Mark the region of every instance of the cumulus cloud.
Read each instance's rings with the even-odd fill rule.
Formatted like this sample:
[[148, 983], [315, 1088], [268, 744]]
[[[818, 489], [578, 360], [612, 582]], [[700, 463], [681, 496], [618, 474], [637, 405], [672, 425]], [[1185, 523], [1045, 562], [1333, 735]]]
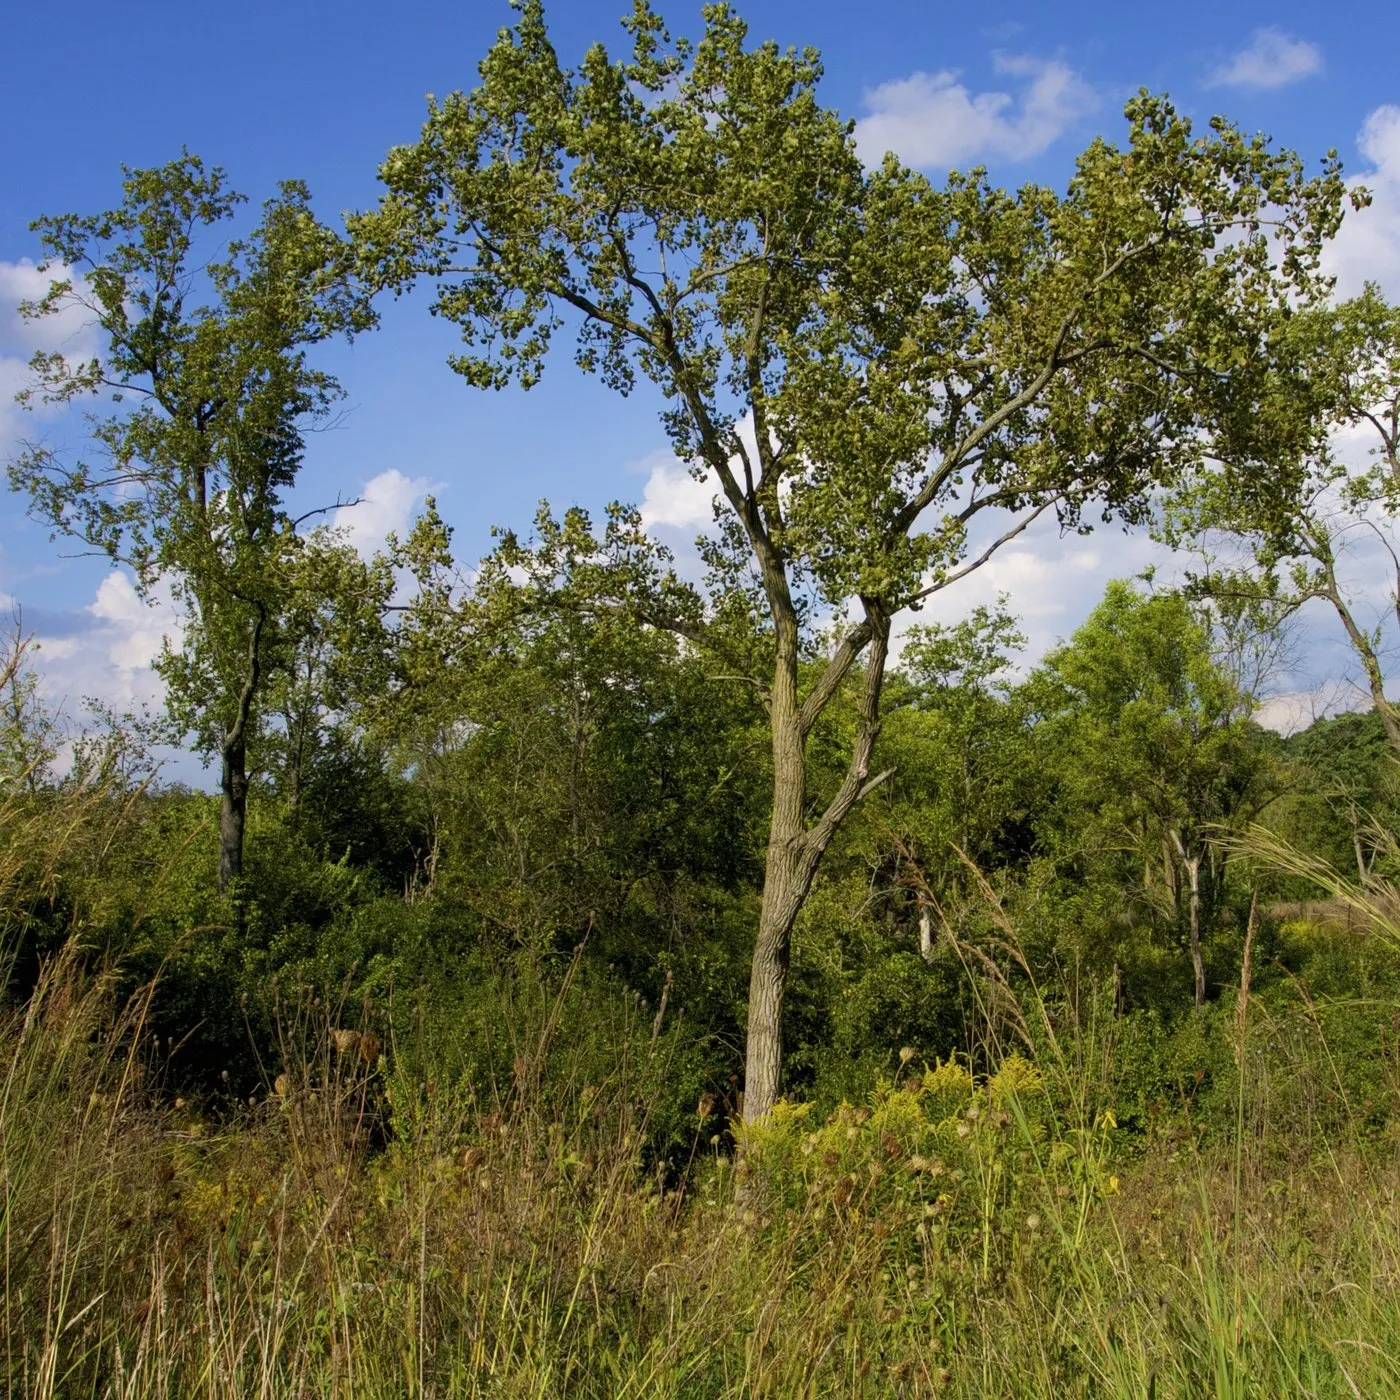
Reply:
[[1384, 105], [1370, 113], [1357, 137], [1358, 148], [1370, 167], [1348, 180], [1351, 187], [1363, 186], [1372, 194], [1370, 207], [1348, 213], [1338, 235], [1324, 252], [1324, 268], [1337, 278], [1337, 295], [1347, 297], [1359, 293], [1367, 280], [1378, 282], [1392, 299], [1400, 298], [1400, 105]]
[[[681, 462], [670, 453], [662, 451], [652, 454], [629, 467], [629, 472], [648, 474], [639, 509], [646, 529], [682, 532], [686, 537], [684, 545], [690, 544], [697, 533], [708, 533], [715, 522], [713, 503], [720, 488], [714, 476], [708, 472], [697, 480], [690, 470], [690, 464]], [[757, 462], [757, 444], [752, 411], [746, 411], [734, 425], [734, 430], [750, 461]], [[736, 454], [730, 461], [736, 476], [742, 473], [741, 458]]]
[[43, 274], [28, 258], [15, 261], [0, 260], [0, 463], [10, 459], [26, 439], [36, 435], [36, 423], [51, 419], [54, 411], [42, 408], [27, 414], [15, 401], [15, 396], [30, 382], [29, 360], [36, 351], [58, 351], [76, 360], [90, 359], [98, 349], [90, 312], [72, 304], [57, 313], [35, 320], [26, 320], [19, 312], [20, 303], [42, 298], [53, 280], [68, 276], [62, 267]]
[[[1021, 659], [1022, 668], [1033, 665], [1058, 643], [1069, 638], [1100, 599], [1110, 579], [1135, 577], [1150, 566], [1156, 567], [1158, 580], [1164, 582], [1178, 570], [1171, 553], [1142, 533], [1105, 526], [1091, 536], [1062, 535], [1055, 520], [1043, 518], [971, 574], [930, 597], [917, 613], [903, 614], [899, 620], [897, 645], [910, 626], [937, 623], [951, 625], [965, 619], [977, 604], [991, 604], [1006, 594], [1008, 608], [1019, 620], [1028, 643]], [[981, 533], [989, 538], [973, 538], [969, 554], [972, 558], [1008, 523], [1003, 518], [999, 524], [988, 520]]]
[[392, 468], [377, 474], [365, 484], [356, 503], [342, 505], [333, 514], [331, 523], [362, 556], [368, 557], [383, 547], [388, 533], [404, 534], [417, 508], [433, 487], [427, 478], [409, 476]]
[[856, 141], [863, 159], [874, 164], [891, 150], [912, 167], [948, 167], [985, 160], [1024, 160], [1043, 152], [1074, 123], [1097, 108], [1097, 98], [1091, 87], [1062, 60], [1000, 53], [994, 56], [996, 72], [1019, 82], [1019, 93], [992, 91], [973, 94], [954, 71], [921, 72], [880, 85], [864, 95], [869, 114], [857, 124]]
[[668, 454], [658, 454], [638, 466], [648, 473], [639, 510], [647, 530], [672, 529], [694, 533], [707, 529], [713, 522], [712, 502], [715, 491], [714, 483], [708, 479], [697, 481], [687, 466]]
[[36, 301], [43, 297], [53, 282], [66, 279], [71, 275], [68, 269], [59, 266], [43, 273], [31, 260], [22, 258], [16, 261], [0, 261], [0, 353], [32, 353], [36, 350], [59, 351], [78, 358], [90, 357], [96, 350], [92, 313], [82, 306], [70, 302], [54, 314], [31, 320], [24, 318], [19, 311], [20, 303]]
[[115, 569], [102, 577], [88, 606], [63, 613], [39, 613], [34, 629], [40, 648], [38, 659], [43, 694], [50, 704], [73, 716], [90, 697], [119, 711], [136, 710], [162, 701], [161, 682], [151, 667], [166, 640], [177, 642], [182, 630], [182, 619], [167, 589], [158, 589], [149, 602], [138, 595], [130, 573]]
[[1254, 717], [1261, 726], [1286, 736], [1305, 729], [1318, 720], [1345, 712], [1370, 707], [1369, 694], [1355, 685], [1342, 681], [1328, 681], [1310, 689], [1284, 691], [1267, 698], [1255, 712]]
[[1275, 90], [1321, 72], [1323, 65], [1322, 51], [1316, 44], [1292, 37], [1276, 27], [1269, 26], [1255, 30], [1248, 46], [1236, 54], [1226, 63], [1212, 71], [1206, 85], [1214, 87], [1232, 87], [1255, 91]]

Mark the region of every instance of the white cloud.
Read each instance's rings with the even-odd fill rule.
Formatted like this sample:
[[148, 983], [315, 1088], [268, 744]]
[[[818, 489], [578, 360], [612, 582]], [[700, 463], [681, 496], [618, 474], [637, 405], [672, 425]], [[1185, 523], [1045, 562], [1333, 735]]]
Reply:
[[33, 421], [15, 401], [15, 397], [26, 385], [30, 376], [25, 360], [15, 357], [0, 355], [0, 465], [4, 464], [17, 452], [26, 438], [33, 435]]
[[54, 281], [67, 279], [70, 270], [60, 266], [43, 273], [31, 260], [23, 258], [13, 262], [0, 260], [0, 352], [30, 354], [37, 350], [59, 351], [78, 358], [90, 357], [96, 349], [92, 312], [72, 302], [50, 315], [27, 321], [19, 312], [20, 302], [40, 300]]
[[[697, 480], [687, 463], [682, 463], [669, 452], [659, 451], [629, 466], [631, 473], [647, 473], [640, 510], [645, 528], [681, 531], [686, 534], [685, 545], [692, 544], [696, 532], [709, 533], [715, 522], [713, 503], [720, 488], [713, 474], [708, 472]], [[750, 462], [756, 462], [758, 455], [752, 410], [747, 410], [734, 425], [734, 430]], [[736, 476], [742, 474], [742, 458], [737, 454], [729, 460]]]
[[1274, 26], [1256, 29], [1248, 46], [1209, 75], [1206, 85], [1234, 87], [1257, 91], [1274, 90], [1319, 73], [1323, 66], [1322, 52], [1316, 44], [1292, 37]]
[[1253, 716], [1260, 725], [1286, 736], [1307, 728], [1317, 720], [1346, 712], [1368, 708], [1371, 703], [1369, 695], [1359, 688], [1344, 681], [1328, 681], [1313, 689], [1292, 690], [1273, 695], [1263, 702]]
[[163, 698], [161, 682], [151, 667], [166, 640], [177, 642], [182, 630], [181, 617], [167, 589], [158, 589], [149, 603], [139, 597], [129, 573], [115, 569], [101, 577], [92, 601], [78, 615], [69, 615], [62, 630], [38, 628], [39, 655], [37, 659], [43, 693], [49, 704], [76, 718], [84, 701], [92, 697], [120, 711], [159, 705]]
[[9, 460], [26, 440], [36, 436], [36, 423], [54, 418], [55, 410], [39, 407], [33, 412], [25, 412], [15, 401], [16, 394], [30, 383], [29, 358], [37, 351], [59, 351], [77, 361], [95, 356], [98, 346], [90, 311], [75, 305], [36, 320], [27, 320], [18, 313], [20, 302], [36, 300], [44, 294], [52, 280], [64, 277], [68, 269], [58, 268], [43, 274], [28, 258], [15, 261], [0, 260], [0, 465]]
[[342, 505], [333, 513], [332, 524], [361, 555], [367, 557], [382, 548], [388, 533], [403, 534], [412, 520], [415, 510], [432, 488], [427, 478], [407, 476], [396, 469], [388, 469], [371, 478], [360, 492], [357, 503]]
[[[962, 620], [979, 604], [993, 604], [1002, 593], [1008, 596], [1008, 609], [1018, 618], [1027, 640], [1021, 666], [1035, 665], [1045, 653], [1074, 632], [1100, 600], [1110, 579], [1135, 577], [1150, 565], [1157, 567], [1159, 583], [1165, 583], [1178, 571], [1169, 552], [1141, 532], [1125, 533], [1120, 527], [1104, 526], [1090, 536], [1062, 535], [1055, 520], [1043, 518], [973, 573], [931, 597], [917, 613], [903, 614], [896, 625], [901, 636], [911, 626], [931, 623], [954, 624]], [[989, 537], [1007, 526], [1004, 518], [998, 524], [988, 521], [984, 533]], [[968, 557], [974, 557], [990, 540], [972, 540]]]
[[914, 167], [947, 167], [989, 159], [1024, 160], [1044, 151], [1080, 118], [1095, 110], [1098, 101], [1091, 87], [1064, 62], [1021, 55], [995, 54], [996, 72], [1022, 81], [1020, 95], [995, 91], [972, 94], [953, 70], [916, 74], [886, 83], [864, 94], [869, 113], [855, 130], [858, 147], [864, 160], [877, 163], [889, 150]]
[[1337, 278], [1337, 295], [1347, 297], [1359, 293], [1367, 280], [1379, 282], [1390, 298], [1400, 298], [1400, 105], [1385, 105], [1371, 112], [1358, 135], [1358, 148], [1371, 167], [1348, 180], [1351, 187], [1363, 186], [1371, 193], [1372, 203], [1365, 209], [1348, 212], [1336, 239], [1324, 250], [1324, 269]]
[[697, 481], [686, 465], [664, 453], [648, 459], [639, 468], [649, 470], [640, 507], [643, 521], [648, 530], [668, 528], [694, 533], [708, 529], [714, 520], [712, 504], [715, 489], [713, 481], [708, 478]]
[[112, 675], [121, 678], [120, 690], [139, 690], [131, 678], [148, 671], [167, 640], [177, 641], [181, 631], [180, 620], [165, 589], [149, 603], [139, 597], [130, 577], [124, 572], [113, 571], [102, 579], [93, 602], [86, 610], [98, 621], [97, 635], [94, 639], [98, 650], [104, 653]]

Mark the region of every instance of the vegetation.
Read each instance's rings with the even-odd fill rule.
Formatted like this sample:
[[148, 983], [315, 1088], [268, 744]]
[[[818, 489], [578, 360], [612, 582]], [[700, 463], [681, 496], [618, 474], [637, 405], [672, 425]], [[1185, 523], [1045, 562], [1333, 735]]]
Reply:
[[[22, 626], [0, 660], [0, 1356], [7, 1392], [21, 1395], [1376, 1396], [1400, 1388], [1400, 847], [1396, 846], [1395, 723], [1380, 656], [1336, 576], [1338, 530], [1385, 529], [1394, 508], [1396, 317], [1375, 291], [1338, 308], [1317, 260], [1343, 214], [1343, 181], [1218, 121], [1203, 138], [1164, 99], [1134, 98], [1124, 146], [1095, 142], [1066, 191], [996, 191], [978, 171], [937, 186], [894, 161], [863, 167], [847, 125], [817, 102], [818, 58], [755, 45], [723, 5], [689, 46], [639, 4], [622, 62], [598, 48], [564, 70], [533, 2], [484, 60], [480, 87], [434, 106], [419, 143], [390, 153], [382, 203], [338, 235], [287, 185], [245, 240], [215, 244], [237, 198], [194, 157], [127, 175], [116, 210], [38, 222], [63, 279], [28, 314], [89, 305], [104, 349], [91, 365], [41, 355], [33, 395], [118, 394], [81, 461], [36, 446], [10, 466], [36, 513], [182, 601], [188, 626], [160, 661], [169, 703], [159, 731], [108, 715], [76, 729], [46, 710]], [[338, 393], [314, 357], [326, 339], [371, 329], [374, 297], [422, 278], [466, 337], [457, 368], [478, 388], [538, 377], [556, 331], [578, 332], [578, 364], [623, 393], [650, 380], [677, 450], [719, 493], [698, 579], [649, 536], [632, 508], [542, 510], [468, 571], [434, 505], [372, 560], [289, 503], [305, 438]], [[1120, 579], [1074, 634], [1032, 665], [1006, 599], [942, 626], [907, 618], [1050, 511], [1071, 531], [1115, 519], [1206, 550], [1182, 589]], [[1292, 611], [1321, 598], [1346, 628], [1373, 704], [1283, 738], [1258, 722]], [[161, 782], [146, 749], [177, 738], [220, 766], [217, 795]], [[1366, 422], [1381, 445], [1365, 470], [1333, 461], [1330, 434]]]

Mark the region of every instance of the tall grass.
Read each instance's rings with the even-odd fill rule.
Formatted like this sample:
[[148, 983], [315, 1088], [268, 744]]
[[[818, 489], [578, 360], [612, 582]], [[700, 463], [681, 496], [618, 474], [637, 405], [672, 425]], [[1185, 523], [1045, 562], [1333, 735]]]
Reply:
[[1048, 1004], [1029, 998], [1026, 1023], [1042, 1011], [1059, 1046], [1032, 1060], [1009, 1050], [997, 1074], [975, 1079], [963, 1064], [905, 1065], [869, 1099], [817, 1123], [799, 1106], [785, 1106], [731, 1156], [697, 1117], [697, 1150], [685, 1181], [669, 1184], [645, 1165], [646, 1111], [635, 1079], [544, 1085], [528, 1063], [493, 1094], [407, 1081], [394, 1070], [393, 1050], [310, 1009], [296, 1024], [266, 1095], [213, 1121], [160, 1098], [160, 1054], [145, 1030], [149, 993], [118, 1003], [113, 981], [66, 952], [49, 961], [30, 999], [0, 1026], [0, 1184], [3, 1188], [3, 1364], [7, 1393], [30, 1396], [808, 1396], [831, 1395], [1373, 1396], [1400, 1393], [1400, 1162], [1373, 1143], [1334, 1140], [1326, 1154], [1280, 1158], [1251, 1137], [1212, 1156], [1171, 1137], [1128, 1161], [1111, 1114]]

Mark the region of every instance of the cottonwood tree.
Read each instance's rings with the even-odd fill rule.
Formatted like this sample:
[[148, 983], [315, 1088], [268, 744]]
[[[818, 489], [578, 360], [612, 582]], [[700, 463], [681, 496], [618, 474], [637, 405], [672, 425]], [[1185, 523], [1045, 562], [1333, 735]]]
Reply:
[[89, 313], [102, 340], [99, 356], [79, 363], [58, 352], [36, 355], [28, 400], [66, 404], [105, 394], [116, 407], [89, 415], [93, 450], [76, 461], [40, 442], [27, 448], [9, 468], [10, 486], [28, 493], [36, 517], [132, 568], [143, 597], [165, 583], [185, 616], [184, 636], [158, 660], [175, 726], [220, 763], [220, 888], [240, 878], [249, 776], [248, 751], [259, 725], [291, 564], [301, 545], [284, 500], [301, 467], [306, 427], [329, 411], [340, 390], [333, 378], [310, 364], [307, 351], [319, 341], [369, 325], [369, 309], [350, 278], [346, 244], [313, 217], [305, 187], [289, 181], [264, 205], [258, 227], [210, 260], [211, 245], [243, 201], [220, 171], [187, 154], [163, 167], [126, 170], [121, 205], [102, 214], [43, 217], [33, 225], [58, 276], [42, 299], [21, 308], [26, 317], [45, 317], [76, 305]]
[[[665, 396], [664, 422], [677, 455], [717, 487], [731, 534], [749, 555], [767, 615], [768, 657], [762, 684], [771, 737], [773, 786], [764, 893], [750, 980], [745, 1117], [764, 1116], [780, 1093], [782, 1011], [792, 927], [834, 832], [884, 775], [871, 773], [893, 618], [969, 573], [1046, 513], [1068, 531], [1087, 528], [1092, 514], [1138, 521], [1154, 489], [1199, 465], [1203, 436], [1230, 433], [1240, 458], [1260, 456], [1248, 405], [1268, 372], [1267, 329], [1289, 299], [1314, 295], [1318, 250], [1337, 224], [1344, 192], [1334, 160], [1311, 178], [1298, 159], [1217, 120], [1201, 135], [1164, 100], [1141, 95], [1128, 106], [1128, 144], [1092, 143], [1063, 194], [1036, 185], [1008, 195], [975, 171], [936, 185], [890, 156], [872, 169], [861, 164], [850, 124], [818, 101], [819, 56], [748, 41], [745, 24], [724, 4], [707, 5], [698, 42], [673, 41], [645, 0], [625, 22], [631, 52], [617, 60], [598, 44], [571, 70], [552, 48], [539, 0], [528, 0], [481, 64], [478, 87], [433, 103], [418, 143], [392, 150], [380, 171], [387, 193], [352, 229], [375, 276], [393, 287], [435, 281], [434, 312], [461, 325], [464, 346], [451, 363], [476, 387], [536, 383], [557, 332], [577, 329], [576, 363], [624, 395], [647, 380]], [[824, 710], [851, 684], [858, 712], [842, 781], [820, 796], [809, 789], [808, 742]], [[804, 627], [845, 617], [822, 665], [803, 677]]]
[[[1264, 411], [1293, 420], [1293, 432], [1310, 435], [1310, 446], [1262, 492], [1254, 475], [1227, 461], [1222, 471], [1195, 482], [1173, 499], [1164, 517], [1164, 534], [1173, 544], [1191, 541], [1216, 554], [1215, 567], [1200, 571], [1194, 580], [1199, 590], [1228, 606], [1263, 605], [1284, 618], [1311, 602], [1321, 602], [1333, 613], [1363, 673], [1364, 688], [1394, 750], [1400, 753], [1400, 707], [1385, 694], [1387, 617], [1400, 624], [1400, 545], [1392, 526], [1400, 501], [1400, 309], [1387, 304], [1378, 287], [1369, 284], [1362, 295], [1339, 305], [1313, 307], [1286, 326], [1279, 350], [1289, 369]], [[1392, 581], [1380, 609], [1371, 608], [1348, 556], [1379, 555]]]

